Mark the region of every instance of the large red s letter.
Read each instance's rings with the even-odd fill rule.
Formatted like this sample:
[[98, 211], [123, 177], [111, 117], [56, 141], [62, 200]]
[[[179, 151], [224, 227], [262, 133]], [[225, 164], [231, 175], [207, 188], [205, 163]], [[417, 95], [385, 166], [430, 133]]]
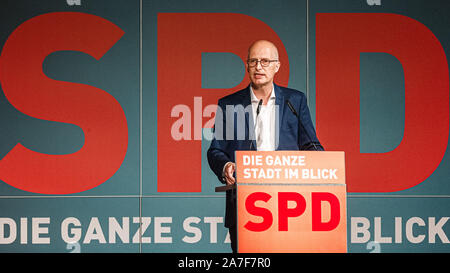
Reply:
[[258, 207], [254, 204], [258, 201], [262, 201], [266, 203], [271, 199], [271, 195], [267, 193], [263, 192], [254, 192], [249, 195], [245, 201], [245, 207], [248, 213], [252, 215], [262, 217], [263, 221], [258, 223], [256, 222], [248, 221], [244, 226], [247, 230], [255, 232], [260, 232], [264, 231], [268, 229], [272, 226], [273, 221], [273, 217], [271, 212], [268, 208]]
[[23, 23], [11, 34], [4, 46], [0, 60], [0, 77], [3, 90], [8, 101], [21, 112], [35, 118], [74, 124], [81, 127], [85, 135], [85, 143], [81, 149], [73, 154], [59, 155], [52, 155], [35, 152], [18, 143], [0, 162], [0, 179], [14, 187], [31, 192], [49, 194], [69, 194], [91, 189], [106, 181], [118, 170], [126, 154], [128, 143], [128, 131], [125, 115], [120, 105], [111, 95], [100, 89], [82, 84], [63, 82], [48, 78], [42, 71], [43, 60], [51, 53], [64, 50], [81, 51], [99, 59], [122, 37], [123, 31], [111, 22], [100, 17], [81, 13], [58, 12], [37, 16]]

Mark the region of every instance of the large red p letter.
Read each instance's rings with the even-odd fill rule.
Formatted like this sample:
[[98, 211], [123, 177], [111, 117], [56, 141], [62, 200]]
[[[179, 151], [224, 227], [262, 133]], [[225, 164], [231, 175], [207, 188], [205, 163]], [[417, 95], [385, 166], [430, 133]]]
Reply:
[[[288, 219], [291, 217], [296, 217], [301, 215], [305, 212], [306, 206], [306, 201], [304, 197], [300, 194], [296, 192], [278, 192], [278, 217], [279, 231], [288, 231]], [[291, 208], [288, 207], [289, 200], [296, 203], [295, 207]]]
[[[175, 140], [171, 134], [171, 126], [176, 120], [170, 117], [173, 106], [180, 105], [194, 113], [193, 123], [189, 132], [193, 132], [192, 136], [201, 136], [203, 124], [202, 112], [194, 112], [194, 96], [201, 96], [203, 105], [216, 104], [220, 97], [246, 87], [246, 81], [242, 81], [239, 85], [232, 89], [201, 89], [201, 58], [202, 52], [230, 52], [236, 54], [245, 62], [249, 45], [257, 39], [267, 39], [273, 41], [278, 47], [280, 59], [284, 66], [277, 74], [277, 83], [287, 85], [289, 74], [287, 53], [281, 41], [277, 35], [268, 25], [257, 19], [243, 14], [223, 13], [159, 13], [158, 18], [158, 37], [157, 114], [157, 136], [158, 142], [157, 146], [158, 160], [157, 170], [158, 174], [158, 192], [201, 192], [201, 139]], [[197, 123], [201, 123], [199, 127], [193, 125]], [[200, 122], [196, 120], [200, 114]]]

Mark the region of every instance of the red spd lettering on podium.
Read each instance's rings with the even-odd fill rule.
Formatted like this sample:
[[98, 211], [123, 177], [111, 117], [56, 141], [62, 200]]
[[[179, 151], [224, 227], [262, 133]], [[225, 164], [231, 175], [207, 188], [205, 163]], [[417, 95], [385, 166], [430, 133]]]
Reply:
[[[267, 203], [273, 197], [269, 193], [263, 192], [255, 192], [248, 195], [245, 201], [245, 208], [249, 214], [263, 219], [260, 222], [248, 221], [244, 226], [248, 231], [259, 232], [265, 231], [272, 227], [274, 220], [274, 214], [278, 220], [277, 231], [289, 231], [289, 221], [301, 221], [305, 221], [300, 219], [306, 212], [308, 206], [310, 206], [311, 226], [311, 231], [329, 231], [333, 230], [339, 225], [341, 217], [340, 212], [340, 206], [339, 199], [333, 193], [325, 192], [311, 192], [310, 199], [310, 204], [308, 204], [305, 198], [301, 193], [295, 192], [278, 192], [277, 197], [277, 206], [271, 206], [277, 210], [273, 211], [269, 208], [256, 205], [257, 202]], [[328, 221], [323, 221], [324, 209], [323, 203], [327, 203], [329, 208], [326, 213], [329, 217]]]

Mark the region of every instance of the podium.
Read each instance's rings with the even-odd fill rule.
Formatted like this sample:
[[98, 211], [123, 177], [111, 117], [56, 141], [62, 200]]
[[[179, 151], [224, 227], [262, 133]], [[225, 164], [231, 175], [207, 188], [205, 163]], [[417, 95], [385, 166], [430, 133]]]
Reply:
[[[243, 253], [315, 253], [319, 252], [332, 253], [347, 252], [346, 196], [344, 152], [316, 151], [236, 151], [236, 168], [238, 252]], [[228, 185], [215, 190], [217, 191], [229, 189]]]

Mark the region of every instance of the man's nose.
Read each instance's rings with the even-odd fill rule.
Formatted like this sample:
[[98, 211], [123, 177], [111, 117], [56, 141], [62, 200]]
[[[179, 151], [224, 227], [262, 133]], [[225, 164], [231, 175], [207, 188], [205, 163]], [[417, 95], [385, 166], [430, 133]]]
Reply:
[[262, 68], [261, 62], [259, 60], [256, 64], [255, 68], [258, 70], [261, 70]]

